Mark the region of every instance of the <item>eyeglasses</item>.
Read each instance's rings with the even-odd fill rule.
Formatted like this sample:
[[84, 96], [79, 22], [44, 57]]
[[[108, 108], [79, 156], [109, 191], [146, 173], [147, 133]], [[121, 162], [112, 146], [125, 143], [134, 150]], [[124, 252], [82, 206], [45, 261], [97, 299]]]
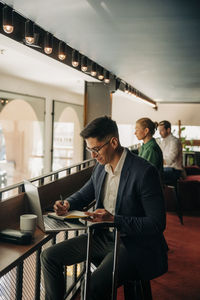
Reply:
[[86, 150], [90, 152], [90, 153], [94, 153], [94, 154], [98, 155], [100, 150], [105, 146], [110, 143], [111, 139], [110, 140], [106, 142], [106, 143], [101, 146], [97, 148], [92, 148], [86, 147]]

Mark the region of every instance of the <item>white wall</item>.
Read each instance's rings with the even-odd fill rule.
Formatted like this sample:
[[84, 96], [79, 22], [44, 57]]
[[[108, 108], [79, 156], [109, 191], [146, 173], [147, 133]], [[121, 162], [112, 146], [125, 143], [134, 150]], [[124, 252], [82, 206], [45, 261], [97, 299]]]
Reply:
[[200, 104], [188, 104], [184, 103], [180, 104], [162, 104], [158, 103], [158, 111], [154, 110], [151, 106], [141, 103], [140, 103], [139, 99], [134, 101], [132, 96], [127, 95], [122, 92], [118, 91], [113, 95], [112, 108], [112, 115], [113, 119], [117, 121], [117, 123], [122, 124], [135, 124], [136, 120], [143, 117], [148, 117], [154, 121], [158, 122], [164, 120], [168, 120], [174, 125], [178, 125], [178, 120], [181, 120], [181, 125], [187, 125], [200, 126]]
[[84, 102], [83, 91], [82, 95], [69, 92], [68, 90], [56, 88], [49, 85], [40, 84], [15, 77], [0, 73], [0, 90], [11, 92], [19, 93], [28, 95], [40, 97], [44, 97], [46, 101], [45, 130], [45, 139], [44, 148], [45, 152], [44, 159], [44, 172], [46, 173], [50, 171], [51, 151], [51, 140], [52, 118], [52, 101], [55, 100], [82, 105]]

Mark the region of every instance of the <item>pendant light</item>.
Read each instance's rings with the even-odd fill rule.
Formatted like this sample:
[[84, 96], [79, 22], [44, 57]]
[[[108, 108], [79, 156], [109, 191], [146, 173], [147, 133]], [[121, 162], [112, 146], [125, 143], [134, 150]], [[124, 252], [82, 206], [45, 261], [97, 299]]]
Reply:
[[58, 58], [63, 61], [64, 60], [66, 59], [66, 44], [62, 41], [59, 42], [59, 47]]
[[92, 62], [91, 69], [91, 74], [92, 76], [96, 76], [97, 74], [97, 66], [95, 62]]
[[52, 53], [53, 49], [53, 35], [51, 33], [47, 32], [45, 36], [44, 45], [44, 52], [49, 55]]
[[98, 75], [98, 79], [101, 80], [105, 79], [104, 78], [103, 72], [103, 68], [101, 67], [99, 67]]
[[78, 67], [79, 63], [79, 52], [77, 50], [73, 50], [72, 53], [72, 66], [74, 67]]
[[84, 72], [86, 72], [88, 68], [88, 60], [86, 56], [82, 56], [81, 61], [81, 70]]
[[106, 71], [105, 74], [104, 78], [104, 82], [108, 84], [109, 82], [110, 84], [110, 75], [109, 71]]
[[4, 6], [3, 9], [3, 28], [4, 32], [8, 33], [6, 34], [10, 34], [12, 33], [14, 29], [13, 22], [13, 12], [12, 8], [8, 6]]
[[32, 21], [28, 20], [25, 23], [25, 37], [26, 43], [30, 45], [34, 44], [35, 40], [34, 35], [34, 23]]

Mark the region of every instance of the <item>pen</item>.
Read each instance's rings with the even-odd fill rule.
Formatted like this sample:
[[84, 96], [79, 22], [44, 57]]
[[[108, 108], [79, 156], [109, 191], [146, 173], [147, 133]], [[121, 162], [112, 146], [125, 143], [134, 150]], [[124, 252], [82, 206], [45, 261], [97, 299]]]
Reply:
[[63, 206], [64, 204], [64, 200], [61, 194], [60, 195], [60, 201]]

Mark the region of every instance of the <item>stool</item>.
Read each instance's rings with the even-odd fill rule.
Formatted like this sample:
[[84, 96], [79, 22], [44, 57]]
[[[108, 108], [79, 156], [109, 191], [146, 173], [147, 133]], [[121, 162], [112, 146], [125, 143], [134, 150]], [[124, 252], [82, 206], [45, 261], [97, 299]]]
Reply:
[[[92, 234], [94, 229], [99, 228], [97, 229], [106, 228], [111, 228], [111, 227], [115, 229], [115, 233], [114, 256], [113, 262], [112, 283], [112, 293], [111, 300], [117, 300], [117, 286], [118, 264], [118, 257], [120, 238], [120, 233], [115, 224], [110, 222], [104, 222], [102, 223], [95, 223], [89, 226], [87, 230], [88, 234], [87, 249], [86, 268], [85, 277], [84, 300], [89, 300], [90, 295], [89, 294], [89, 289], [91, 274], [93, 267], [91, 264], [91, 254]], [[124, 283], [124, 296], [125, 300], [152, 300], [152, 296], [150, 282], [149, 280], [137, 280], [129, 280]]]
[[150, 280], [135, 280], [131, 281], [131, 280], [124, 283], [124, 299], [127, 300], [152, 300], [152, 294], [151, 289]]
[[176, 185], [165, 184], [164, 189], [164, 194], [166, 199], [167, 197], [167, 193], [166, 188], [170, 191], [171, 191], [173, 195], [173, 199], [175, 200], [176, 210], [176, 212], [180, 220], [180, 222], [183, 226], [183, 221], [182, 206], [180, 197], [177, 187], [177, 182]]

